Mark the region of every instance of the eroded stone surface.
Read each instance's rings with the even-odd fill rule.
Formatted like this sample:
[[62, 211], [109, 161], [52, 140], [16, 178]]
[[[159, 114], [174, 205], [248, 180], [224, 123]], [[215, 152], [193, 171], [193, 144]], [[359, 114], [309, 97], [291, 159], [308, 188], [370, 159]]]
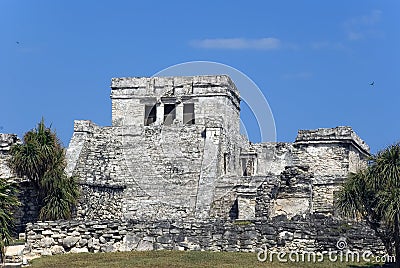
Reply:
[[[74, 220], [69, 222], [36, 222], [26, 226], [27, 249], [32, 254], [52, 255], [67, 252], [100, 252], [161, 249], [180, 250], [254, 251], [263, 244], [270, 248], [317, 250], [331, 248], [334, 240], [342, 235], [343, 223], [332, 217], [334, 194], [348, 174], [364, 166], [370, 148], [348, 127], [311, 130], [300, 130], [294, 143], [269, 142], [252, 143], [239, 133], [239, 91], [228, 76], [215, 76], [132, 78], [113, 78], [111, 88], [112, 110], [112, 126], [101, 127], [88, 120], [74, 121], [74, 133], [67, 151], [67, 173], [78, 177], [81, 193]], [[345, 235], [356, 241], [355, 247], [376, 251], [382, 248], [365, 225], [359, 223], [347, 227]], [[35, 222], [36, 195], [26, 183], [22, 197], [25, 209], [16, 217], [22, 225], [28, 218]], [[0, 139], [0, 173], [9, 178], [15, 177], [6, 165], [10, 146], [19, 142], [16, 136], [1, 134]]]
[[[233, 222], [215, 219], [187, 221], [177, 221], [169, 220], [124, 222], [118, 221], [67, 221], [47, 222], [39, 228], [38, 223], [27, 225], [27, 244], [31, 253], [42, 254], [59, 254], [65, 252], [100, 252], [140, 250], [199, 250], [255, 252], [264, 246], [272, 250], [300, 250], [311, 251], [336, 250], [336, 242], [340, 239], [347, 239], [349, 250], [370, 250], [378, 255], [384, 253], [384, 246], [372, 234], [371, 230], [362, 223], [345, 224], [339, 220], [324, 216], [309, 216], [303, 217], [294, 217], [289, 220], [282, 216], [266, 220], [244, 221]], [[47, 230], [58, 230], [54, 232], [64, 239], [55, 239], [55, 245], [44, 245], [38, 237], [49, 238], [42, 234]], [[77, 239], [87, 239], [88, 243], [84, 245], [76, 245], [71, 248], [72, 243], [64, 243], [71, 239], [71, 235], [77, 225], [81, 226]], [[94, 224], [100, 224], [101, 229], [93, 228]], [[100, 233], [104, 239], [98, 239]], [[117, 224], [120, 228], [114, 229]]]
[[[77, 219], [161, 219], [222, 218], [226, 219], [264, 217], [284, 214], [290, 217], [310, 213], [321, 213], [332, 214], [333, 194], [348, 173], [364, 165], [369, 152], [368, 146], [348, 127], [311, 130], [300, 130], [294, 143], [267, 142], [252, 144], [239, 133], [239, 91], [227, 75], [213, 76], [133, 78], [113, 78], [111, 86], [112, 112], [112, 126], [100, 127], [89, 121], [75, 121], [74, 132], [68, 150], [68, 172], [75, 175], [80, 179], [83, 194], [77, 212]], [[302, 174], [296, 173], [292, 176], [293, 184], [286, 187], [282, 182], [282, 176], [287, 176], [288, 167], [307, 167], [307, 180], [303, 181]], [[252, 189], [254, 197], [246, 198], [237, 191], [245, 188]], [[194, 113], [192, 124], [185, 124], [189, 105]], [[173, 112], [167, 113], [172, 106]], [[247, 210], [241, 213], [240, 208]]]

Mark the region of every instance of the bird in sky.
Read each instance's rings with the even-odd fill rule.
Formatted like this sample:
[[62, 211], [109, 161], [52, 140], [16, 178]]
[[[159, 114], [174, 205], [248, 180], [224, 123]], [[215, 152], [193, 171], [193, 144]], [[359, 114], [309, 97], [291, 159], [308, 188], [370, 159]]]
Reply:
[[370, 86], [374, 86], [374, 80], [371, 84], [370, 82]]
[[21, 43], [19, 41], [15, 41], [17, 42], [15, 43], [19, 45]]

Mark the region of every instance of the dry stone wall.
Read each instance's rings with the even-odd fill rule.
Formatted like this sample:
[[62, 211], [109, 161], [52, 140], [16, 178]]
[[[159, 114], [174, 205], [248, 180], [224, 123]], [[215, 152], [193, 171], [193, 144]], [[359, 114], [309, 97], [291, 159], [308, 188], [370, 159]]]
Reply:
[[329, 217], [319, 216], [313, 216], [308, 218], [298, 217], [288, 220], [282, 217], [278, 217], [268, 221], [238, 222], [219, 220], [195, 221], [176, 221], [172, 220], [154, 221], [94, 221], [73, 221], [39, 222], [28, 224], [26, 229], [27, 245], [26, 250], [32, 254], [45, 255], [53, 255], [68, 252], [101, 252], [159, 250], [197, 250], [257, 252], [258, 248], [265, 246], [270, 249], [285, 250], [295, 249], [300, 250], [321, 252], [325, 250], [336, 250], [336, 242], [340, 239], [346, 239], [349, 249], [354, 250], [370, 250], [375, 253], [380, 254], [384, 253], [384, 248], [372, 235], [371, 230], [359, 223], [348, 224]]

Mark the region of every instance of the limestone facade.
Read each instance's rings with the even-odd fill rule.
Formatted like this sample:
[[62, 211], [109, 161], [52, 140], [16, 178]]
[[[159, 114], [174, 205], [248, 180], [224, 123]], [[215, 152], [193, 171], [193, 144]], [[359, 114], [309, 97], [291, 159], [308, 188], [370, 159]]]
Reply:
[[68, 164], [67, 172], [78, 177], [81, 185], [82, 194], [77, 211], [76, 219], [86, 220], [103, 219], [134, 219], [138, 220], [183, 219], [244, 219], [267, 218], [280, 215], [289, 217], [318, 213], [333, 214], [333, 197], [346, 175], [364, 165], [370, 149], [349, 127], [341, 127], [311, 130], [300, 130], [294, 143], [269, 142], [261, 143], [250, 143], [239, 131], [240, 103], [239, 91], [227, 75], [212, 76], [130, 78], [113, 78], [111, 84], [112, 116], [112, 126], [100, 127], [90, 121], [78, 120], [74, 122], [74, 131], [67, 153]]

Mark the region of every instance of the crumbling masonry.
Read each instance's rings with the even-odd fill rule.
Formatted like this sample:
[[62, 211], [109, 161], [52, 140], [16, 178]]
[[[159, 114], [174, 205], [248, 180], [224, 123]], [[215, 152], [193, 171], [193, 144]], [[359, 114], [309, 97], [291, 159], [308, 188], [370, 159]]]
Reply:
[[[372, 231], [362, 223], [347, 224], [334, 216], [334, 194], [348, 174], [364, 166], [370, 148], [348, 127], [299, 131], [294, 143], [273, 142], [251, 143], [239, 131], [240, 98], [238, 89], [227, 75], [213, 76], [133, 78], [113, 78], [111, 84], [112, 126], [100, 127], [90, 121], [80, 120], [74, 122], [74, 132], [67, 151], [67, 173], [78, 178], [82, 192], [73, 221], [36, 222], [37, 210], [36, 197], [26, 180], [21, 180], [21, 193], [22, 209], [17, 214], [17, 227], [26, 228], [26, 251], [30, 254], [49, 255], [67, 252], [96, 252], [163, 249], [196, 250], [254, 251], [261, 247], [288, 249], [324, 250], [335, 248], [338, 237], [347, 238], [349, 247], [358, 250], [366, 249], [382, 253], [383, 247], [372, 235]], [[0, 134], [0, 175], [9, 178], [15, 177], [6, 165], [11, 145], [20, 142], [14, 134]]]
[[317, 213], [332, 214], [333, 194], [349, 172], [357, 170], [369, 154], [369, 147], [348, 127], [339, 127], [330, 129], [300, 130], [294, 143], [269, 142], [263, 143], [252, 143], [239, 133], [240, 100], [239, 91], [227, 75], [211, 76], [134, 78], [113, 78], [111, 86], [112, 114], [112, 127], [100, 127], [89, 121], [75, 121], [74, 132], [67, 153], [69, 174], [78, 176], [84, 193], [77, 212], [77, 219], [176, 219], [192, 218], [201, 219], [214, 218], [250, 220], [261, 217], [266, 218], [282, 214], [288, 217]]

